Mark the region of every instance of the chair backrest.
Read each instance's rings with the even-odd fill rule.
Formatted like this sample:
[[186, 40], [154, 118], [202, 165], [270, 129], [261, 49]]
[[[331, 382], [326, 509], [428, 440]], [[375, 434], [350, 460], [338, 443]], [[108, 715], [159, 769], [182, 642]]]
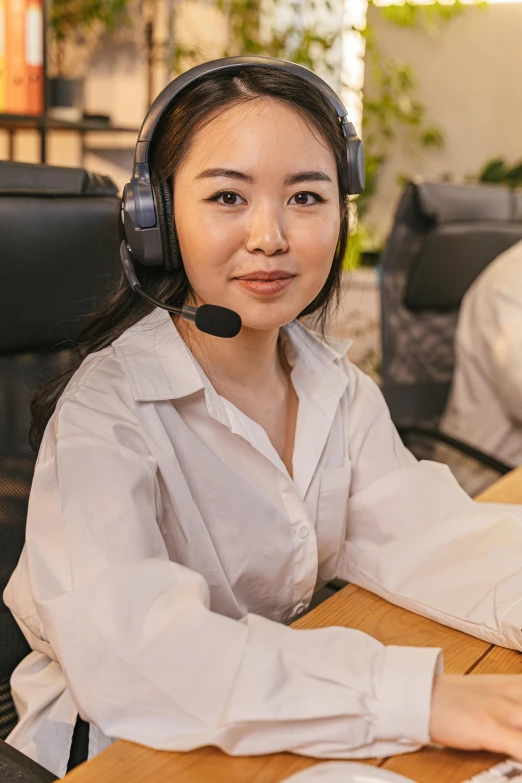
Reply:
[[[0, 163], [0, 596], [19, 558], [24, 542], [27, 505], [35, 458], [28, 442], [31, 397], [42, 383], [67, 369], [74, 343], [85, 317], [120, 279], [118, 243], [119, 200], [116, 186], [109, 178], [95, 175], [81, 169], [4, 162]], [[15, 725], [17, 718], [10, 696], [9, 679], [12, 671], [29, 649], [11, 614], [0, 600], [0, 738], [4, 738]]]
[[522, 197], [504, 186], [458, 185], [449, 183], [411, 182], [406, 186], [381, 258], [382, 274], [382, 367], [383, 391], [395, 423], [437, 423], [445, 408], [454, 368], [453, 342], [459, 307], [463, 296], [474, 280], [493, 259], [522, 238]]

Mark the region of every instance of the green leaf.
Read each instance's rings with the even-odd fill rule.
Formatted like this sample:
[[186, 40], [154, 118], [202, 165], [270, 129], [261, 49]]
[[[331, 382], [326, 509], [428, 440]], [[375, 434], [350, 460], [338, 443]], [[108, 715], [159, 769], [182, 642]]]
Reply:
[[522, 161], [515, 166], [506, 173], [506, 182], [511, 185], [516, 186], [522, 184]]
[[486, 164], [480, 173], [478, 179], [483, 182], [500, 182], [504, 181], [507, 171], [504, 159], [500, 158], [493, 159], [486, 163]]
[[429, 147], [442, 148], [444, 145], [444, 135], [443, 131], [439, 128], [434, 126], [430, 126], [424, 130], [421, 136], [421, 144], [425, 147]]

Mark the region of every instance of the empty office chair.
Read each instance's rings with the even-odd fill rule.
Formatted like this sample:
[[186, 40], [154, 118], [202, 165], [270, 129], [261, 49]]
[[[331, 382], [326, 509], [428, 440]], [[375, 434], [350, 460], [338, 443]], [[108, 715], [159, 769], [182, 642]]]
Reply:
[[[88, 313], [120, 279], [118, 248], [119, 200], [115, 184], [107, 177], [96, 175], [81, 169], [0, 162], [0, 558], [0, 597], [19, 558], [24, 542], [27, 505], [35, 458], [28, 442], [31, 398], [41, 383], [67, 369], [75, 340]], [[9, 681], [13, 670], [30, 649], [8, 609], [0, 600], [0, 739], [5, 738], [16, 724], [17, 717], [11, 697]], [[0, 772], [9, 770], [13, 780], [43, 782], [55, 778], [0, 741]]]
[[470, 285], [492, 260], [522, 238], [522, 196], [503, 186], [457, 185], [449, 183], [409, 182], [403, 194], [381, 259], [382, 273], [382, 367], [383, 391], [393, 419], [405, 443], [420, 457], [435, 458], [443, 452], [437, 443], [442, 443], [477, 461], [484, 467], [484, 486], [512, 467], [440, 432], [437, 428], [448, 398], [454, 367], [453, 342], [461, 300]]

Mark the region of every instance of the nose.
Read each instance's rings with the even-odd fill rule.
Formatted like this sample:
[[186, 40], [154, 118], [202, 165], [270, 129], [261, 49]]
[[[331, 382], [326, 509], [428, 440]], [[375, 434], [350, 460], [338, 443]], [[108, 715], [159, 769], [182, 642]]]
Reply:
[[282, 217], [275, 206], [265, 202], [264, 204], [259, 204], [252, 214], [251, 220], [248, 229], [248, 234], [246, 244], [247, 250], [251, 253], [262, 253], [268, 256], [287, 252], [289, 246], [287, 241], [283, 218]]

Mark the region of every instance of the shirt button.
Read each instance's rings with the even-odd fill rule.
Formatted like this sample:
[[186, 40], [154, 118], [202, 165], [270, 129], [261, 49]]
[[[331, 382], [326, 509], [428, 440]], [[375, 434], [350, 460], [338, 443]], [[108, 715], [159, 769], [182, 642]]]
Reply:
[[299, 603], [295, 606], [293, 614], [294, 617], [303, 612], [305, 608], [306, 608], [304, 603]]
[[298, 529], [298, 533], [301, 539], [306, 539], [309, 535], [309, 529], [304, 525], [303, 525]]

